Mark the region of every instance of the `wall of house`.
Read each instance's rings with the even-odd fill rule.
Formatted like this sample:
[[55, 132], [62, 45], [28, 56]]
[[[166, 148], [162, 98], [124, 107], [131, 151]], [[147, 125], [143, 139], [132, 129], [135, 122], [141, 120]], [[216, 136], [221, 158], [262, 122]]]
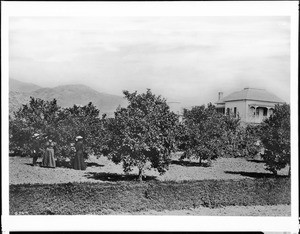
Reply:
[[246, 119], [246, 108], [245, 101], [241, 101], [243, 100], [239, 101], [234, 101], [226, 102], [225, 105], [225, 113], [227, 113], [227, 108], [229, 108], [233, 114], [234, 110], [234, 107], [238, 108], [237, 109], [237, 113], [240, 117], [242, 122], [243, 121], [247, 120]]
[[265, 107], [263, 106], [272, 107], [274, 108], [276, 103], [272, 102], [267, 102], [251, 100], [246, 100], [246, 113], [245, 111], [246, 118], [246, 122], [259, 123], [261, 123], [262, 122], [264, 118], [268, 117], [270, 113], [268, 109], [268, 114], [267, 116], [263, 116], [263, 109], [261, 108], [259, 108], [259, 112], [258, 116], [255, 115], [254, 117], [253, 112], [249, 106], [249, 105], [254, 104], [258, 104], [258, 106], [259, 106]]

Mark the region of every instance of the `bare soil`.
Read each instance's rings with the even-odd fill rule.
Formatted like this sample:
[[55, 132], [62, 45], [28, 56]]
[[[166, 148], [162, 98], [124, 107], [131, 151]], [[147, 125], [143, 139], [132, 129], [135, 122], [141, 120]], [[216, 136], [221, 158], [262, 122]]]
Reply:
[[[46, 184], [57, 183], [80, 182], [90, 182], [101, 183], [109, 181], [111, 182], [133, 178], [137, 174], [137, 170], [135, 168], [129, 175], [125, 175], [121, 165], [116, 165], [103, 156], [99, 158], [92, 156], [86, 161], [88, 165], [86, 171], [81, 171], [68, 168], [59, 167], [55, 168], [45, 168], [38, 166], [31, 166], [32, 159], [28, 157], [17, 157], [10, 157], [9, 174], [9, 178], [10, 184], [39, 183]], [[165, 174], [161, 175], [153, 169], [145, 171], [146, 179], [155, 179], [161, 181], [173, 181], [196, 180], [206, 180], [210, 179], [219, 180], [225, 180], [232, 179], [236, 180], [250, 178], [272, 177], [271, 173], [265, 170], [264, 163], [255, 161], [248, 161], [242, 158], [220, 158], [213, 162], [211, 167], [200, 167], [196, 161], [187, 161], [181, 162], [176, 159], [174, 159], [168, 170]], [[279, 176], [284, 176], [288, 174], [287, 167], [279, 172]], [[37, 162], [41, 162], [40, 158]]]
[[[80, 171], [69, 168], [60, 167], [54, 168], [45, 168], [38, 166], [31, 166], [32, 158], [26, 157], [9, 157], [9, 178], [10, 184], [56, 184], [74, 182], [112, 183], [125, 180], [134, 180], [137, 174], [137, 170], [133, 170], [129, 175], [124, 175], [121, 165], [116, 165], [104, 157], [98, 157], [91, 156], [87, 161], [87, 169], [84, 171]], [[248, 178], [253, 179], [267, 177], [273, 177], [271, 173], [265, 170], [264, 163], [256, 160], [252, 161], [248, 161], [242, 158], [221, 158], [213, 161], [212, 166], [208, 167], [199, 166], [197, 161], [188, 161], [180, 162], [175, 156], [169, 169], [164, 175], [159, 175], [159, 173], [153, 169], [144, 171], [146, 176], [145, 180], [174, 181], [199, 180], [230, 180], [228, 179], [239, 180]], [[193, 208], [184, 210], [162, 211], [157, 211], [153, 210], [133, 213], [116, 213], [116, 215], [187, 215], [210, 216], [291, 216], [291, 205], [276, 205], [274, 206], [228, 206], [221, 208], [216, 208], [212, 209], [207, 207]], [[279, 176], [285, 177], [289, 170], [285, 168], [278, 173]], [[40, 163], [41, 159], [37, 161]]]
[[177, 210], [169, 211], [167, 210], [159, 212], [160, 211], [148, 211], [132, 213], [122, 213], [119, 215], [157, 215], [161, 216], [168, 215], [173, 216], [171, 215], [178, 216], [185, 215], [198, 216], [291, 216], [291, 209], [290, 205], [276, 205], [274, 206], [228, 206], [221, 208], [216, 208], [212, 209], [204, 207], [193, 209]]

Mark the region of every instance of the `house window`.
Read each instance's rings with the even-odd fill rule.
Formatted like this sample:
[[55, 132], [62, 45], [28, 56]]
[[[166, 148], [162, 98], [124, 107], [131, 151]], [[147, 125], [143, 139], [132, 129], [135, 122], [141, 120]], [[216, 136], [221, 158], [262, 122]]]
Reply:
[[268, 109], [266, 108], [264, 108], [263, 111], [263, 116], [267, 116]]
[[227, 108], [227, 110], [226, 114], [229, 115], [230, 113], [230, 108]]
[[237, 115], [237, 109], [238, 108], [234, 107], [234, 117], [238, 116]]

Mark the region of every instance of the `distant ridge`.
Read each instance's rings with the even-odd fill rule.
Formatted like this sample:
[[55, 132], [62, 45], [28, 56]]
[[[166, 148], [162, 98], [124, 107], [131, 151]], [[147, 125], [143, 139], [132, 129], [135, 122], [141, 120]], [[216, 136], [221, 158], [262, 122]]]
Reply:
[[22, 82], [12, 78], [10, 78], [9, 81], [9, 91], [22, 92], [31, 92], [41, 88], [40, 86], [30, 83]]
[[[29, 101], [31, 96], [45, 100], [51, 100], [55, 98], [59, 106], [64, 107], [72, 107], [74, 104], [79, 105], [85, 105], [91, 102], [100, 110], [100, 115], [106, 113], [108, 117], [112, 117], [116, 109], [119, 105], [123, 107], [127, 105], [127, 101], [123, 97], [115, 95], [105, 93], [101, 93], [85, 85], [77, 84], [73, 84], [69, 85], [65, 85], [59, 86], [52, 88], [42, 88], [40, 87], [30, 92], [26, 92], [10, 91], [9, 99], [10, 110], [10, 114], [17, 110], [21, 106]], [[10, 87], [10, 90], [16, 90], [15, 87]], [[22, 82], [20, 83], [27, 84]]]

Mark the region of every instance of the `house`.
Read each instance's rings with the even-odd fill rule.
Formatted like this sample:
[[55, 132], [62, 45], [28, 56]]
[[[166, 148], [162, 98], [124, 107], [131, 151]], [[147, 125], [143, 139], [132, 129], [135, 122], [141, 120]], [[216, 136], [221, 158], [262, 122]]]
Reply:
[[264, 119], [269, 117], [273, 112], [276, 104], [281, 104], [285, 103], [284, 101], [275, 95], [263, 89], [245, 88], [243, 90], [235, 92], [227, 96], [223, 97], [223, 93], [221, 92], [218, 93], [218, 101], [214, 104], [216, 104], [217, 111], [226, 114], [232, 113], [236, 116], [238, 115], [241, 119], [241, 123], [253, 123], [257, 124], [262, 122]]

